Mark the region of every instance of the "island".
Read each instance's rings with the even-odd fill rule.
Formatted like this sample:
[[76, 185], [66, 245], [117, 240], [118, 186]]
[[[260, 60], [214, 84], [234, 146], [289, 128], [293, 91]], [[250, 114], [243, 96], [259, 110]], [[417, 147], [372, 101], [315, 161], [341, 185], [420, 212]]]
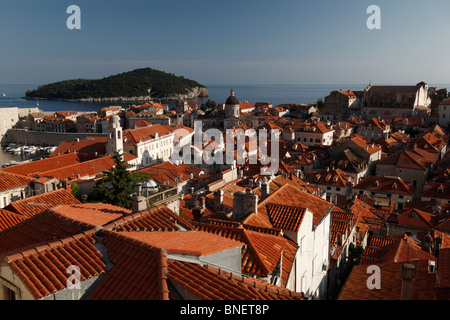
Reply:
[[155, 98], [164, 99], [191, 99], [199, 97], [208, 97], [208, 93], [207, 88], [196, 81], [172, 74], [150, 68], [142, 68], [131, 71], [99, 79], [77, 79], [60, 81], [40, 86], [34, 90], [28, 90], [24, 98], [31, 99], [61, 100], [79, 102], [114, 102], [143, 101]]

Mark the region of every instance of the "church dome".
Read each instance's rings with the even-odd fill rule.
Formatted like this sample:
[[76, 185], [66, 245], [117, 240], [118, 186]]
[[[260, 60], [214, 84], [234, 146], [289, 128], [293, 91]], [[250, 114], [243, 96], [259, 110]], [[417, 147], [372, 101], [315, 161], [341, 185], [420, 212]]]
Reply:
[[228, 98], [225, 103], [227, 105], [239, 105], [239, 101], [238, 100], [234, 95], [234, 91], [232, 88], [230, 96]]

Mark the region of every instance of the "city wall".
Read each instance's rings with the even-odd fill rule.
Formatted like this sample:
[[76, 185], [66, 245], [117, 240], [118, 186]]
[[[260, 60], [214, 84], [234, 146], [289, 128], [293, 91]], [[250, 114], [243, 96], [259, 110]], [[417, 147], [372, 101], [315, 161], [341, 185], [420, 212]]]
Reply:
[[38, 146], [58, 146], [61, 142], [66, 141], [76, 141], [76, 139], [82, 140], [88, 136], [105, 137], [108, 135], [105, 133], [74, 133], [52, 132], [44, 132], [32, 131], [24, 129], [9, 129], [3, 138], [1, 142], [4, 145], [10, 143], [22, 144]]

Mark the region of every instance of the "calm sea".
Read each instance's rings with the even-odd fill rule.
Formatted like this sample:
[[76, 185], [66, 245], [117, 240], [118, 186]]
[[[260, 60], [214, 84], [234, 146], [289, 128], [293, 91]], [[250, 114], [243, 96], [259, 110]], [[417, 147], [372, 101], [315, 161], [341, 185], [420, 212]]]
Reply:
[[[367, 84], [339, 84], [337, 85], [238, 85], [233, 87], [235, 94], [239, 101], [248, 101], [252, 103], [261, 102], [270, 102], [275, 106], [279, 104], [292, 103], [300, 104], [303, 103], [314, 103], [320, 98], [324, 99], [331, 91], [338, 90], [363, 90]], [[40, 109], [47, 112], [72, 110], [77, 111], [96, 111], [101, 108], [112, 104], [80, 103], [60, 101], [36, 100], [31, 100], [23, 99], [27, 90], [34, 89], [39, 86], [35, 84], [0, 84], [0, 107], [16, 106], [22, 108], [36, 107], [38, 103]], [[209, 93], [209, 98], [195, 99], [191, 101], [200, 104], [207, 101], [209, 99], [217, 103], [224, 103], [230, 94], [231, 87], [224, 85], [206, 85]], [[450, 84], [429, 84], [441, 88], [450, 88]], [[5, 98], [1, 95], [5, 93]]]
[[[312, 103], [328, 95], [331, 91], [342, 89], [362, 90], [366, 85], [238, 85], [233, 87], [236, 96], [241, 102], [248, 101], [252, 103], [261, 102], [270, 102], [275, 106], [279, 104], [290, 103]], [[66, 111], [70, 110], [79, 111], [96, 111], [102, 107], [112, 105], [110, 104], [102, 104], [78, 103], [61, 101], [31, 100], [23, 99], [27, 90], [34, 89], [39, 86], [35, 84], [22, 84], [18, 85], [10, 84], [0, 84], [0, 107], [16, 106], [22, 108], [29, 108], [38, 106], [43, 111]], [[194, 99], [193, 102], [200, 104], [207, 101], [209, 99], [218, 103], [224, 103], [230, 94], [231, 87], [223, 85], [206, 85], [210, 96], [206, 99]], [[1, 95], [5, 93], [5, 98]]]

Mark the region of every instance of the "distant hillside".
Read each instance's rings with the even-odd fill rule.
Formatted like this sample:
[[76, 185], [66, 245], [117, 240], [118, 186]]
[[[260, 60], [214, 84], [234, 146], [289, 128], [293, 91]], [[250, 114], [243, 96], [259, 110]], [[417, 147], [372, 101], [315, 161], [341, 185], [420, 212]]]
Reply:
[[207, 97], [207, 91], [206, 87], [193, 80], [187, 79], [183, 77], [149, 68], [143, 68], [95, 80], [82, 79], [66, 80], [48, 84], [41, 86], [35, 90], [28, 90], [26, 93], [26, 98], [34, 98], [54, 100], [72, 100], [76, 101], [91, 100], [91, 101], [104, 99], [109, 100], [132, 100], [151, 96], [153, 98], [184, 98]]

